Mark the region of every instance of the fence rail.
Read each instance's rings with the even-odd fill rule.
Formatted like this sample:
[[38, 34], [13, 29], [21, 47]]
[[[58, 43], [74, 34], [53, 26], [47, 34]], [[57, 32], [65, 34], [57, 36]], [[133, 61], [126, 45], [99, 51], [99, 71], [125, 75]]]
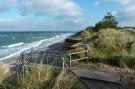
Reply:
[[[72, 67], [72, 63], [78, 61], [87, 59], [86, 60], [87, 62], [88, 58], [88, 49], [86, 44], [82, 44], [81, 46], [80, 44], [80, 47], [84, 47], [85, 49], [84, 51], [74, 52], [64, 52], [52, 51], [46, 52], [48, 51], [33, 51], [25, 52], [21, 53], [21, 54], [16, 62], [16, 66], [18, 67], [18, 70], [26, 65], [29, 65], [31, 63], [38, 63], [47, 64], [54, 65], [58, 65], [60, 66], [61, 64], [61, 67], [65, 65], [64, 64], [63, 62], [67, 63], [68, 67], [70, 68]], [[76, 55], [78, 54], [85, 54], [85, 56], [83, 56], [85, 57], [75, 58], [72, 56]], [[66, 60], [65, 56], [68, 56], [69, 58], [69, 60]]]

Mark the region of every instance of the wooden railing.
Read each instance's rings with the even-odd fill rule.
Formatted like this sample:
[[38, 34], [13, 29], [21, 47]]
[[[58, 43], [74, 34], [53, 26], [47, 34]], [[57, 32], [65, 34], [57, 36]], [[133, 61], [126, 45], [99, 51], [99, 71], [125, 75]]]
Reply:
[[[26, 53], [24, 52], [21, 54], [16, 63], [16, 66], [19, 67], [18, 69], [19, 71], [19, 68], [22, 68], [26, 65], [29, 65], [31, 63], [35, 63], [39, 64], [38, 63], [42, 64], [53, 65], [58, 65], [64, 68], [64, 66], [67, 67], [67, 65], [70, 69], [72, 67], [72, 63], [76, 62], [77, 61], [84, 60], [88, 61], [88, 50], [87, 45], [84, 44], [80, 45], [85, 47], [85, 50], [84, 51], [74, 52], [69, 53], [71, 52], [56, 52], [58, 51], [45, 52], [47, 51], [43, 52], [42, 50], [42, 54], [40, 51], [34, 51], [26, 52]], [[77, 55], [78, 54], [85, 54], [85, 56], [83, 57], [78, 58], [74, 58], [73, 55]], [[69, 58], [69, 60], [66, 60], [65, 56], [68, 56]], [[65, 65], [66, 63], [66, 66]]]

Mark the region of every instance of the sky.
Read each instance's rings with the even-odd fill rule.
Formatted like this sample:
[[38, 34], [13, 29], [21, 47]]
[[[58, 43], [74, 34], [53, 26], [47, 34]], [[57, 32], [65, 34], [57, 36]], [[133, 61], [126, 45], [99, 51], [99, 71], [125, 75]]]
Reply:
[[119, 22], [119, 26], [135, 26], [135, 0], [0, 0], [0, 31], [76, 31], [81, 30], [88, 26], [93, 26], [105, 16], [107, 12], [112, 12], [112, 14], [116, 17]]

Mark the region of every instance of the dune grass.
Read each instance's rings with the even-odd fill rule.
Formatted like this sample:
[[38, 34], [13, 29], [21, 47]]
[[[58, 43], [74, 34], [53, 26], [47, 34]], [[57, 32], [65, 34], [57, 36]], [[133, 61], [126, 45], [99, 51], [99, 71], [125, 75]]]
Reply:
[[135, 39], [134, 34], [128, 31], [112, 29], [111, 28], [109, 29], [103, 29], [98, 32], [98, 36], [96, 40], [94, 42], [94, 46], [90, 46], [89, 48], [90, 48], [89, 56], [90, 60], [96, 62], [100, 62], [104, 63], [109, 64], [120, 67], [125, 67], [134, 68], [135, 70], [135, 66], [132, 66], [132, 65], [135, 60], [135, 49], [134, 51], [135, 47]]
[[89, 30], [83, 30], [79, 32], [78, 32], [74, 35], [73, 35], [70, 37], [68, 38], [71, 38], [75, 40], [79, 40], [82, 41], [92, 36], [92, 32]]
[[[67, 71], [61, 71], [57, 77], [55, 81], [54, 85], [52, 89], [79, 89], [78, 85], [77, 87], [76, 85], [78, 81], [76, 77], [73, 77], [75, 76], [70, 73], [67, 73]], [[79, 84], [79, 83], [78, 82], [78, 84]]]
[[[108, 28], [106, 29], [101, 29], [97, 32], [93, 32], [89, 30], [80, 31], [72, 37], [76, 38], [83, 39], [82, 42], [86, 41], [86, 39], [90, 42], [86, 42], [86, 44], [91, 42], [93, 44], [88, 45], [89, 52], [88, 54], [90, 63], [91, 62], [99, 62], [104, 63], [110, 65], [121, 67], [126, 67], [130, 68], [135, 69], [135, 65], [134, 67], [135, 61], [135, 32], [133, 31], [123, 29], [119, 30], [119, 29]], [[76, 53], [77, 49], [74, 49], [73, 52], [75, 51]], [[78, 55], [76, 56], [82, 56], [82, 54]], [[89, 37], [88, 35], [87, 33], [89, 33]], [[90, 40], [87, 39], [92, 39]], [[95, 34], [97, 35], [94, 35]]]
[[11, 76], [7, 78], [8, 77], [2, 77], [7, 75], [3, 74], [2, 75], [2, 70], [0, 73], [1, 73], [0, 75], [1, 83], [0, 83], [3, 88], [1, 89], [80, 89], [78, 85], [77, 87], [76, 84], [78, 84], [78, 81], [76, 77], [72, 74], [71, 73], [64, 70], [54, 70], [51, 66], [37, 65], [39, 66], [34, 66], [34, 67], [26, 71], [24, 72], [26, 73], [16, 73], [16, 74]]

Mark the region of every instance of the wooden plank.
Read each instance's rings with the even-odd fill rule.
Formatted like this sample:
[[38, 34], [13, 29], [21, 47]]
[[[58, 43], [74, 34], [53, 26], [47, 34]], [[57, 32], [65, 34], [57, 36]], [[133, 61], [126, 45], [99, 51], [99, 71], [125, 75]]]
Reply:
[[72, 65], [71, 63], [72, 57], [72, 56], [73, 55], [69, 54], [70, 59], [70, 63], [69, 67], [73, 66]]
[[63, 52], [55, 51], [50, 51], [47, 53], [51, 53], [62, 54], [67, 54], [67, 52]]
[[77, 54], [88, 52], [86, 50], [84, 51], [76, 52], [72, 53], [68, 53], [72, 55]]
[[89, 58], [87, 57], [82, 57], [84, 58], [76, 59], [75, 59], [69, 62], [75, 62], [81, 60]]
[[83, 69], [72, 69], [72, 73], [73, 72], [79, 77], [90, 79], [93, 79], [103, 81], [115, 83], [120, 83], [120, 75], [117, 73], [113, 74], [115, 73], [111, 74], [113, 73], [108, 73], [96, 71]]

